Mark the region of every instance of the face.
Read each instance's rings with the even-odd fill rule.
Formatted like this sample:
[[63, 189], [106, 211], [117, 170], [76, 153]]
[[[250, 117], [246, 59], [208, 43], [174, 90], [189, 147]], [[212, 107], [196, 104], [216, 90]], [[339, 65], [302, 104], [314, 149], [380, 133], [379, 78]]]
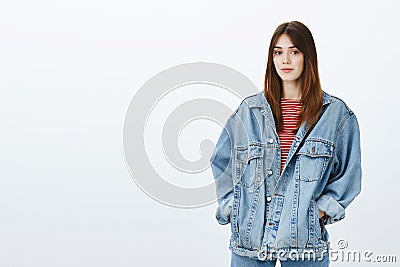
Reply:
[[297, 81], [301, 75], [303, 70], [304, 59], [304, 55], [293, 45], [290, 39], [287, 34], [282, 34], [278, 39], [274, 47], [273, 56], [273, 60], [275, 68], [282, 81], [286, 82], [290, 82]]

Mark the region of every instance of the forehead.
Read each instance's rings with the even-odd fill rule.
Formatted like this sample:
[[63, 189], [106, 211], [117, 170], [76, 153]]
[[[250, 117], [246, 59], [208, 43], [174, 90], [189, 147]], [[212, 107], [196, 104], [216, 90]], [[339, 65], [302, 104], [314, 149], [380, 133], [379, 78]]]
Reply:
[[284, 48], [293, 47], [294, 45], [291, 40], [287, 34], [281, 34], [283, 35], [279, 36], [274, 46], [275, 47], [279, 47]]

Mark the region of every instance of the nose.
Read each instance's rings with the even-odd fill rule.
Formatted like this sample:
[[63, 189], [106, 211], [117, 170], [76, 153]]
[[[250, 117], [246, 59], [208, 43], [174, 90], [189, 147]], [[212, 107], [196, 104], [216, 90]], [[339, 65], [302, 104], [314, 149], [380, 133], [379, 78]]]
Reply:
[[290, 64], [289, 56], [288, 53], [283, 53], [282, 63], [285, 64]]

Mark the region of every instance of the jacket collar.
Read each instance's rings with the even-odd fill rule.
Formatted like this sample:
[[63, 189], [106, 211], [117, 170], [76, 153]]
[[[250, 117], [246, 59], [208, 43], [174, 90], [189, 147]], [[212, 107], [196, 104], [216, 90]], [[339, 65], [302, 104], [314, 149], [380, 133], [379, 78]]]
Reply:
[[[256, 108], [254, 107], [264, 108], [269, 105], [266, 100], [264, 95], [264, 91], [262, 91], [253, 96], [256, 96], [252, 98], [248, 101], [249, 108]], [[327, 93], [324, 91], [322, 91], [323, 95], [323, 106], [332, 102], [332, 100], [331, 95]]]

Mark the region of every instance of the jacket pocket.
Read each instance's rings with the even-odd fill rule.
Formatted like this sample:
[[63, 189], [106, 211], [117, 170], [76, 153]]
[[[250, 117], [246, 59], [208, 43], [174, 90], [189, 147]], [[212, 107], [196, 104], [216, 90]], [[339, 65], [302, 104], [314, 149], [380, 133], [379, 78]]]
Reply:
[[317, 205], [316, 202], [312, 196], [308, 210], [308, 234], [309, 234], [307, 247], [308, 246], [314, 246], [320, 242], [322, 235], [322, 231], [320, 223], [319, 214], [319, 210]]
[[317, 139], [307, 140], [297, 153], [298, 160], [299, 178], [302, 181], [311, 182], [320, 180], [320, 179], [325, 171], [330, 159], [332, 158], [333, 150], [333, 143], [325, 140]]
[[239, 184], [243, 187], [250, 191], [254, 191], [254, 189], [258, 188], [262, 182], [263, 172], [263, 163], [264, 147], [260, 144], [251, 144], [245, 147], [235, 147], [235, 182]]

